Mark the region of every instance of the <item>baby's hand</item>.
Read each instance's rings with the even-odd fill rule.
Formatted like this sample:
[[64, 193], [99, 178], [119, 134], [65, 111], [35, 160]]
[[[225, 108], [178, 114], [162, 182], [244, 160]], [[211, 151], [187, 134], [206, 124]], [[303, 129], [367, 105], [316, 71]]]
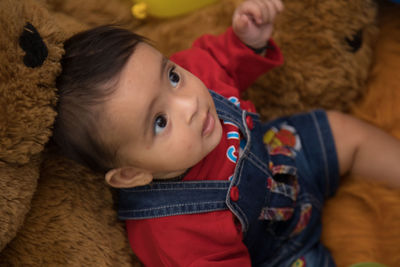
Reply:
[[256, 49], [261, 48], [267, 45], [267, 41], [270, 39], [273, 29], [273, 25], [276, 15], [282, 11], [284, 7], [281, 0], [247, 0], [238, 6], [235, 11], [233, 16], [232, 23], [233, 30], [240, 40], [248, 46]]

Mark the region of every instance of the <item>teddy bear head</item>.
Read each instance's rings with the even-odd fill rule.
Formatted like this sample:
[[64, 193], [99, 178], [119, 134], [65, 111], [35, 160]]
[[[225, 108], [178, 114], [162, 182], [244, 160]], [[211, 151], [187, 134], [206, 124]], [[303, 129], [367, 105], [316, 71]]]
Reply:
[[266, 118], [280, 116], [315, 108], [335, 109], [346, 111], [365, 93], [365, 84], [371, 64], [374, 41], [377, 39], [377, 12], [378, 6], [375, 0], [337, 1], [321, 0], [304, 0], [302, 1], [285, 1], [285, 10], [277, 20], [273, 37], [281, 49], [285, 59], [284, 65], [269, 72], [256, 82], [249, 94], [255, 101], [260, 113]]
[[28, 0], [24, 1], [2, 0], [0, 4], [0, 30], [2, 34], [0, 38], [0, 177], [0, 250], [13, 238], [21, 225], [28, 210], [37, 184], [41, 159], [41, 153], [51, 134], [51, 128], [56, 114], [54, 110], [56, 103], [55, 77], [61, 70], [59, 63], [63, 53], [63, 37], [62, 33], [43, 7], [36, 1]]

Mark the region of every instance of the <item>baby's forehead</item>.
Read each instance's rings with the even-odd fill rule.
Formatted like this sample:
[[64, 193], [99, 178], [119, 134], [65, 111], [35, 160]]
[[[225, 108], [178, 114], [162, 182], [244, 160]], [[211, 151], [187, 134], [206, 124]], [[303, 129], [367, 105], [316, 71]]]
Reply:
[[155, 48], [145, 43], [140, 43], [135, 49], [124, 66], [119, 75], [119, 79], [118, 84], [119, 87], [126, 87], [130, 85], [134, 85], [139, 84], [143, 85], [146, 84], [151, 84], [161, 78], [160, 73], [163, 66], [163, 62], [166, 58]]
[[151, 113], [153, 100], [158, 97], [160, 88], [162, 87], [162, 82], [163, 70], [168, 61], [160, 52], [153, 47], [145, 43], [138, 45], [121, 72], [113, 94], [107, 100], [102, 108], [105, 129], [111, 137], [115, 139], [116, 134], [119, 139], [129, 140], [132, 138], [137, 138], [142, 136], [142, 129], [144, 128], [147, 114]]
[[149, 64], [153, 62], [151, 61], [155, 61], [155, 63], [160, 63], [162, 59], [164, 56], [161, 52], [149, 44], [142, 42], [143, 43], [139, 43], [131, 55], [128, 64], [129, 62], [133, 64], [136, 62], [138, 62], [142, 64]]

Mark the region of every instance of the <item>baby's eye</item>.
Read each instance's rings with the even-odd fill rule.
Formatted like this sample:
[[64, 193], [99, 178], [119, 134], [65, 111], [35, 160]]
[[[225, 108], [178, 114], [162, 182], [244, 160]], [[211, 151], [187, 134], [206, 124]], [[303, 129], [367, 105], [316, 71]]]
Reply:
[[179, 85], [180, 78], [179, 74], [176, 72], [175, 71], [175, 67], [172, 67], [169, 72], [168, 74], [169, 78], [168, 76], [170, 82], [173, 87], [177, 87], [178, 83]]
[[165, 115], [160, 115], [156, 117], [154, 124], [154, 132], [156, 135], [160, 133], [166, 128], [167, 124], [167, 119]]

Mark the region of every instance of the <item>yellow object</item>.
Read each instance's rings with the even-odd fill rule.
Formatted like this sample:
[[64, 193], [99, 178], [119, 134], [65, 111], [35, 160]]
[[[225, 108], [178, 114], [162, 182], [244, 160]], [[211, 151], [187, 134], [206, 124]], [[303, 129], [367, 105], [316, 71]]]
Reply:
[[156, 0], [133, 0], [134, 4], [132, 8], [132, 13], [135, 17], [139, 19], [145, 19], [148, 15], [151, 16], [162, 18], [177, 16], [189, 12], [207, 5], [217, 1], [218, 0]]
[[147, 4], [143, 2], [139, 3], [138, 3], [134, 5], [133, 5], [132, 9], [132, 13], [135, 17], [139, 19], [143, 19], [147, 17]]
[[264, 145], [265, 144], [269, 144], [273, 141], [272, 140], [275, 136], [275, 132], [272, 130], [267, 131], [264, 135], [263, 138]]

